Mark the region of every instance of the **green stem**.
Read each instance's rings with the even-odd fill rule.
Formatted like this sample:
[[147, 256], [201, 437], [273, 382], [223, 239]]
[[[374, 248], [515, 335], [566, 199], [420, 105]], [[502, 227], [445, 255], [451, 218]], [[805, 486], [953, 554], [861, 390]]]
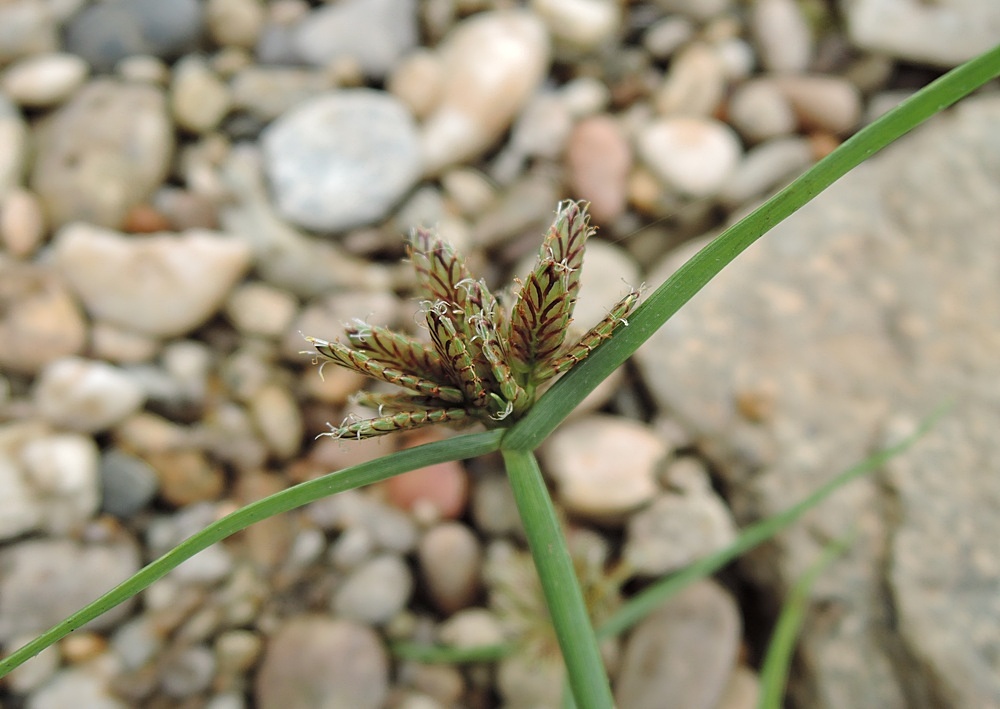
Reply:
[[198, 552], [262, 519], [297, 508], [327, 496], [384, 480], [392, 476], [437, 463], [480, 456], [497, 450], [502, 434], [500, 430], [435, 442], [396, 453], [300, 484], [248, 505], [226, 516], [193, 535], [90, 604], [67, 618], [10, 655], [0, 661], [0, 678], [4, 675], [62, 638], [146, 588]]
[[594, 632], [561, 528], [535, 456], [530, 451], [501, 448], [511, 485], [563, 657], [571, 689], [580, 709], [610, 709], [614, 706], [609, 683]]

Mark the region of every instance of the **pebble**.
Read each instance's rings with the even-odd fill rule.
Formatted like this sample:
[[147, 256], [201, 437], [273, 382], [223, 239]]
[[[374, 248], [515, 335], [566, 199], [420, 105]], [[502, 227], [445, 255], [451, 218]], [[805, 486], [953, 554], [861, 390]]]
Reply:
[[815, 50], [812, 33], [800, 6], [795, 0], [759, 0], [750, 7], [749, 27], [755, 43], [761, 65], [766, 71], [781, 74], [797, 74], [805, 72], [809, 67]]
[[673, 117], [653, 121], [640, 132], [637, 143], [640, 156], [669, 189], [686, 196], [696, 198], [711, 196], [719, 190], [736, 167], [741, 156], [740, 142], [733, 130], [723, 123], [709, 118]]
[[416, 0], [343, 0], [335, 4], [323, 6], [310, 12], [294, 29], [292, 41], [295, 52], [301, 60], [319, 67], [327, 67], [345, 59], [356, 62], [365, 76], [377, 79], [383, 78], [397, 62], [417, 44], [420, 33]]
[[728, 11], [733, 3], [733, 0], [657, 0], [656, 5], [666, 13], [676, 13], [693, 20], [704, 21], [711, 19]]
[[655, 577], [680, 569], [689, 564], [722, 549], [736, 539], [735, 524], [725, 503], [713, 493], [704, 492], [696, 494], [660, 494], [650, 506], [630, 518], [627, 527], [627, 539], [623, 554], [629, 565], [639, 575]]
[[557, 497], [569, 512], [596, 521], [608, 523], [620, 522], [624, 515], [651, 502], [657, 493], [656, 468], [668, 452], [666, 445], [645, 426], [627, 419], [598, 414], [589, 416], [566, 424], [558, 429], [543, 445], [540, 451], [546, 472], [555, 480], [558, 487]]
[[458, 522], [447, 522], [433, 527], [424, 534], [417, 548], [417, 555], [420, 566], [421, 577], [435, 605], [445, 614], [451, 614], [473, 602], [481, 584], [481, 572], [482, 552], [476, 535], [466, 526]]
[[266, 7], [258, 0], [208, 0], [205, 6], [205, 20], [209, 34], [215, 43], [223, 47], [235, 47], [249, 50], [255, 46], [262, 31], [266, 15]]
[[114, 228], [121, 224], [130, 208], [146, 200], [167, 175], [174, 146], [173, 133], [163, 92], [152, 86], [103, 78], [88, 83], [35, 130], [37, 152], [30, 179], [31, 185], [43, 203], [50, 223], [55, 227], [77, 220]]
[[428, 174], [436, 174], [451, 165], [478, 157], [498, 140], [540, 84], [549, 64], [549, 47], [545, 27], [534, 14], [522, 10], [483, 12], [460, 22], [442, 42], [439, 52], [444, 67], [440, 103], [423, 124], [420, 140], [424, 171]]
[[715, 709], [753, 709], [759, 706], [761, 692], [760, 681], [757, 675], [750, 669], [741, 665], [735, 668], [728, 680], [723, 694]]
[[456, 612], [438, 627], [437, 639], [440, 643], [459, 648], [475, 648], [502, 644], [506, 639], [501, 621], [494, 613], [484, 608], [467, 608]]
[[238, 286], [230, 293], [225, 305], [225, 312], [236, 328], [245, 334], [273, 338], [281, 336], [290, 326], [298, 310], [298, 302], [292, 294], [261, 282], [249, 282]]
[[300, 104], [270, 125], [262, 135], [264, 163], [279, 211], [292, 223], [318, 231], [341, 231], [383, 219], [416, 182], [421, 169], [416, 127], [410, 114], [398, 101], [386, 93], [367, 89], [331, 92]]
[[473, 491], [471, 512], [477, 529], [485, 534], [498, 537], [508, 535], [518, 534], [522, 528], [521, 521], [514, 497], [507, 477], [503, 474], [476, 475]]
[[34, 385], [33, 397], [40, 417], [54, 425], [81, 432], [94, 433], [106, 430], [140, 409], [145, 399], [142, 389], [126, 372], [108, 363], [76, 357], [66, 357], [48, 364], [40, 373]]
[[711, 116], [717, 111], [727, 90], [727, 85], [724, 64], [712, 45], [705, 42], [692, 42], [672, 58], [669, 70], [653, 98], [656, 111], [663, 116], [683, 115], [692, 116]]
[[0, 4], [0, 66], [21, 58], [52, 51], [59, 45], [59, 18], [49, 4], [41, 3], [36, 0], [12, 0]]
[[495, 681], [497, 690], [504, 701], [504, 706], [515, 707], [557, 707], [562, 705], [565, 682], [565, 671], [559, 657], [554, 653], [543, 655], [539, 657], [523, 653], [516, 653], [503, 658], [498, 664]]
[[140, 458], [117, 449], [111, 449], [102, 454], [99, 467], [102, 496], [100, 510], [124, 520], [129, 519], [145, 507], [157, 493], [159, 486], [157, 473], [150, 465]]
[[333, 84], [328, 76], [314, 70], [289, 67], [282, 67], [253, 65], [238, 71], [230, 82], [231, 101], [233, 109], [246, 112], [259, 121], [268, 122], [272, 121], [301, 103], [331, 89]]
[[228, 87], [210, 68], [204, 60], [196, 56], [187, 56], [176, 63], [173, 68], [170, 96], [171, 112], [178, 126], [184, 130], [197, 134], [202, 134], [216, 129], [227, 114], [231, 105], [231, 99]]
[[611, 0], [532, 0], [531, 5], [533, 12], [543, 20], [554, 41], [557, 54], [563, 59], [567, 59], [594, 52], [610, 45], [617, 38], [622, 22], [622, 12], [620, 6]]
[[194, 645], [169, 654], [160, 669], [160, 686], [167, 696], [177, 699], [184, 699], [203, 692], [209, 688], [214, 677], [217, 663], [214, 653], [203, 645]]
[[319, 615], [300, 615], [286, 621], [268, 641], [254, 684], [255, 705], [260, 709], [286, 709], [309, 706], [326, 707], [349, 707], [353, 709], [380, 709], [389, 695], [388, 657], [377, 634], [369, 628], [351, 621]]
[[437, 53], [421, 48], [410, 53], [399, 62], [387, 79], [387, 90], [403, 102], [418, 119], [425, 119], [439, 103], [444, 80], [444, 65]]
[[231, 629], [221, 633], [214, 639], [214, 648], [221, 674], [235, 674], [247, 671], [255, 665], [263, 648], [262, 637], [253, 631], [244, 629]]
[[[10, 544], [0, 550], [0, 567], [5, 571], [0, 577], [0, 641], [7, 645], [13, 638], [42, 632], [93, 600], [113, 586], [139, 570], [140, 556], [135, 545], [129, 540], [103, 544], [96, 543], [86, 544], [68, 539], [32, 539]], [[128, 616], [134, 603], [133, 599], [111, 609], [85, 626], [92, 631], [111, 628]]]
[[860, 93], [856, 87], [845, 79], [833, 76], [807, 75], [809, 76], [787, 76], [770, 79], [792, 107], [802, 125], [808, 129], [818, 129], [841, 135], [847, 133], [856, 127], [861, 117], [862, 106]]
[[41, 501], [39, 529], [53, 535], [61, 535], [80, 530], [98, 509], [100, 494], [97, 446], [89, 436], [65, 433], [39, 436], [25, 443], [20, 452], [20, 459], [25, 481], [31, 488], [35, 497]]
[[159, 495], [166, 502], [177, 507], [182, 507], [198, 502], [213, 500], [220, 495], [226, 482], [220, 468], [208, 459], [201, 451], [188, 449], [146, 453], [145, 459], [156, 472], [158, 479]]
[[400, 509], [413, 512], [428, 520], [445, 519], [454, 519], [461, 516], [467, 504], [469, 483], [468, 476], [461, 463], [453, 461], [429, 466], [393, 477], [384, 483], [387, 501]]
[[692, 22], [684, 17], [673, 15], [656, 21], [643, 34], [643, 46], [655, 59], [663, 60], [668, 58], [694, 36], [695, 28]]
[[379, 625], [386, 623], [404, 608], [413, 590], [413, 579], [410, 571], [401, 558], [395, 555], [388, 554], [376, 557], [357, 567], [345, 579], [334, 595], [331, 608], [338, 616], [370, 624]]
[[469, 168], [456, 168], [444, 173], [440, 179], [443, 190], [449, 205], [457, 209], [462, 216], [471, 217], [487, 209], [497, 198], [497, 189], [488, 178], [479, 171]]
[[[29, 134], [28, 128], [19, 108], [0, 91], [0, 195], [5, 194], [10, 190], [20, 185], [27, 161]], [[4, 6], [0, 6], [1, 13]]]
[[728, 110], [728, 117], [731, 124], [744, 138], [751, 142], [759, 142], [792, 133], [797, 127], [796, 114], [788, 100], [771, 81], [764, 79], [756, 79], [745, 82], [735, 89], [729, 101]]
[[0, 370], [30, 374], [36, 373], [52, 362], [81, 352], [87, 340], [87, 326], [80, 308], [60, 278], [47, 269], [30, 264], [24, 264], [0, 258]]
[[699, 581], [666, 601], [660, 608], [644, 618], [632, 631], [625, 646], [615, 688], [616, 704], [631, 709], [715, 709], [735, 664], [741, 633], [739, 612], [733, 599], [712, 581]]
[[258, 390], [249, 402], [250, 412], [261, 438], [267, 445], [273, 457], [279, 460], [286, 460], [292, 457], [301, 449], [304, 429], [300, 406], [294, 395], [287, 387], [274, 383], [269, 383]]
[[906, 2], [895, 3], [884, 0], [859, 0], [844, 7], [844, 17], [849, 40], [859, 48], [870, 53], [890, 56], [910, 63], [929, 64], [943, 68], [951, 68], [995, 47], [997, 43], [997, 29], [1000, 24], [1000, 6], [993, 2], [975, 0], [956, 2], [929, 8], [918, 3]]
[[610, 224], [625, 212], [627, 204], [627, 178], [632, 166], [632, 151], [626, 138], [618, 123], [609, 114], [600, 114], [580, 121], [574, 128], [569, 137], [566, 153], [566, 163], [569, 171], [568, 180], [574, 196], [590, 202], [590, 215], [596, 224]]
[[[120, 233], [94, 226], [78, 223], [64, 227], [56, 235], [53, 250], [54, 262], [93, 317], [141, 333], [158, 336], [174, 336], [190, 332], [216, 313], [235, 283], [241, 279], [250, 266], [250, 249], [243, 241], [207, 230], [191, 230], [182, 234], [159, 234], [139, 239], [131, 239]], [[120, 278], [121, 274], [129, 274], [130, 278]]]
[[794, 136], [772, 139], [750, 149], [720, 192], [719, 197], [722, 203], [732, 209], [748, 203], [755, 198], [763, 196], [774, 188], [782, 187], [787, 182], [800, 174], [814, 163], [813, 147], [808, 139]]
[[67, 50], [86, 59], [96, 71], [105, 72], [110, 70], [121, 60], [132, 55], [149, 55], [169, 60], [194, 47], [202, 32], [203, 13], [202, 4], [196, 0], [177, 0], [168, 6], [157, 0], [122, 0], [118, 2], [90, 5], [71, 18], [65, 28], [65, 45]]
[[89, 71], [87, 63], [76, 55], [61, 53], [35, 55], [21, 60], [7, 67], [0, 76], [0, 90], [4, 91], [11, 100], [22, 106], [32, 108], [48, 108], [63, 102], [82, 85]]
[[61, 709], [65, 707], [86, 707], [94, 709], [128, 709], [128, 704], [120, 700], [113, 687], [115, 668], [108, 658], [98, 658], [98, 661], [63, 669], [56, 673], [45, 685], [31, 695], [29, 705], [34, 709]]
[[0, 244], [7, 253], [16, 258], [25, 259], [33, 255], [41, 244], [46, 232], [45, 219], [41, 205], [36, 195], [28, 189], [12, 188], [0, 196]]

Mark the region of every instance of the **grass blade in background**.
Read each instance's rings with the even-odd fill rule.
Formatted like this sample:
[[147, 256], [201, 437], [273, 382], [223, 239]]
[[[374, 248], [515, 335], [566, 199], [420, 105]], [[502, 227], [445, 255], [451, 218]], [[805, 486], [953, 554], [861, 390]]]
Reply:
[[0, 677], [80, 627], [143, 590], [198, 552], [261, 520], [291, 510], [336, 493], [379, 482], [395, 475], [438, 463], [480, 456], [498, 450], [501, 431], [490, 431], [438, 441], [402, 451], [294, 486], [246, 506], [226, 516], [190, 537], [93, 602], [0, 661]]
[[855, 536], [851, 534], [827, 544], [820, 558], [797, 580], [783, 606], [770, 641], [767, 654], [760, 673], [760, 683], [761, 691], [757, 709], [781, 709], [790, 666], [798, 635], [810, 603], [809, 595], [813, 585], [823, 571], [848, 549]]
[[730, 262], [771, 228], [799, 209], [827, 187], [868, 158], [933, 115], [949, 106], [1000, 74], [1000, 50], [998, 46], [945, 74], [860, 131], [748, 216], [721, 234], [661, 284], [629, 318], [629, 326], [618, 329], [613, 336], [558, 381], [510, 431], [504, 441], [504, 447], [534, 450], [596, 386], [622, 364], [662, 325]]

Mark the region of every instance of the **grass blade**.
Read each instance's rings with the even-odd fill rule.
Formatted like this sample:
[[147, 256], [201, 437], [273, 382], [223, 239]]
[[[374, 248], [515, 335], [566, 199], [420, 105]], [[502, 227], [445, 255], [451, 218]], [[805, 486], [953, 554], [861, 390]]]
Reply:
[[0, 677], [83, 625], [143, 590], [201, 550], [261, 520], [299, 507], [327, 496], [384, 480], [392, 476], [437, 463], [470, 458], [497, 451], [502, 432], [492, 431], [466, 435], [427, 444], [402, 451], [294, 486], [246, 506], [226, 516], [190, 537], [90, 604], [53, 627], [7, 657], [0, 661]]
[[567, 671], [568, 680], [580, 709], [610, 709], [614, 706], [607, 675], [569, 552], [535, 456], [529, 451], [513, 451], [501, 449], [516, 502], [522, 520]]

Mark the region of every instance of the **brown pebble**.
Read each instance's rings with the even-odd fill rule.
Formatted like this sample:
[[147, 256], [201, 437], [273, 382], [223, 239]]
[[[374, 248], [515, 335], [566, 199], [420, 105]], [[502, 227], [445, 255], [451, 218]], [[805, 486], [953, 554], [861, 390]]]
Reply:
[[130, 208], [123, 219], [122, 230], [131, 233], [154, 233], [168, 231], [171, 226], [169, 220], [156, 208], [148, 204], [140, 204]]
[[599, 115], [580, 121], [569, 137], [566, 158], [570, 173], [569, 178], [572, 189], [576, 196], [591, 201], [590, 213], [595, 222], [605, 224], [612, 222], [624, 212], [626, 205], [628, 175], [632, 164], [632, 154], [627, 141], [617, 122], [608, 115]]

